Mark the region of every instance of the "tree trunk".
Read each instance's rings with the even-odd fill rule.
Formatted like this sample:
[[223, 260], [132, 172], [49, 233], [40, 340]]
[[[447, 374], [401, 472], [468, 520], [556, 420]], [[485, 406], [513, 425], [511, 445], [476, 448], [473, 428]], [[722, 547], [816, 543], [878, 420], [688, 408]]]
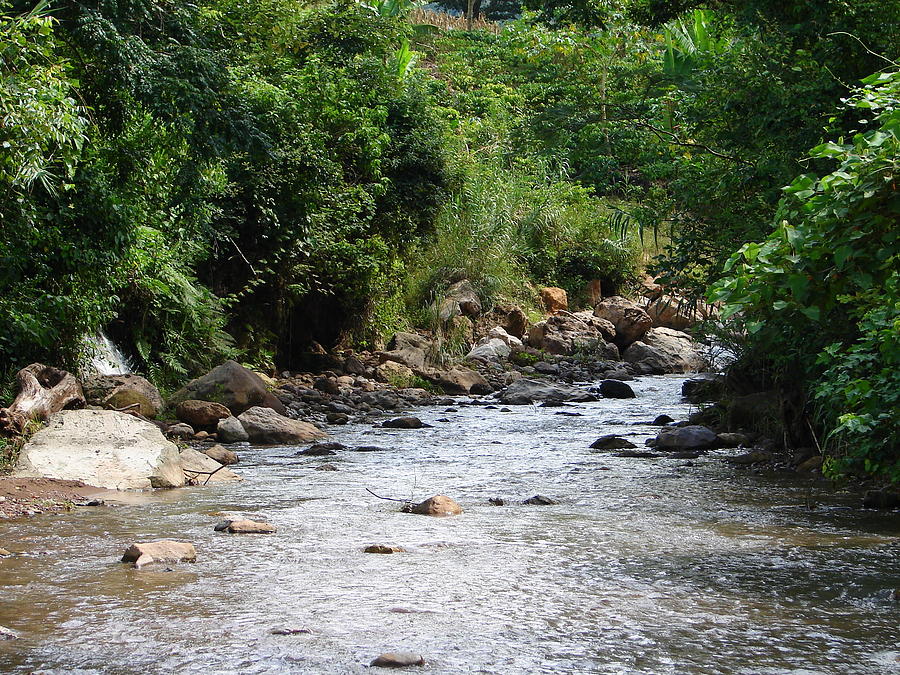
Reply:
[[16, 398], [9, 407], [0, 409], [0, 432], [10, 435], [21, 434], [30, 421], [46, 421], [51, 414], [67, 408], [79, 408], [86, 405], [81, 385], [75, 377], [66, 371], [36, 363], [24, 368], [17, 373], [19, 392]]

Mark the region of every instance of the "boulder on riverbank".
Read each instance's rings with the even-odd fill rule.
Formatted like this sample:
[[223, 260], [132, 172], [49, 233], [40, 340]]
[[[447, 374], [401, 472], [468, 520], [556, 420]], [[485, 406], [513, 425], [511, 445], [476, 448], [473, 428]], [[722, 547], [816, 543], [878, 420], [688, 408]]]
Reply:
[[615, 328], [615, 334], [613, 341], [619, 349], [624, 349], [644, 336], [652, 328], [652, 321], [649, 315], [637, 304], [620, 296], [612, 296], [602, 300], [595, 306], [594, 315], [599, 318], [609, 321]]
[[263, 380], [257, 375], [234, 361], [229, 360], [202, 376], [191, 381], [172, 396], [170, 403], [176, 404], [189, 399], [216, 402], [226, 406], [235, 417], [253, 407], [269, 408], [283, 415], [286, 411], [284, 406], [267, 388]]
[[165, 438], [160, 430], [154, 424], [123, 413], [111, 411], [71, 410], [54, 414], [45, 428], [37, 432], [22, 450], [14, 475], [21, 477], [43, 477], [82, 481], [90, 485], [113, 489], [144, 489], [152, 487], [178, 487], [186, 484], [176, 445]]
[[238, 481], [243, 480], [240, 476], [212, 457], [207, 455], [192, 448], [183, 448], [178, 456], [182, 469], [187, 476], [187, 480], [190, 484], [203, 485], [213, 483]]
[[581, 402], [598, 400], [596, 396], [584, 390], [574, 386], [546, 381], [523, 378], [514, 382], [498, 395], [498, 402], [509, 405], [526, 405], [539, 401], [562, 402]]
[[695, 372], [707, 367], [706, 361], [691, 337], [684, 333], [666, 328], [651, 328], [640, 341], [633, 342], [623, 353], [622, 358], [633, 366], [639, 374], [658, 374]]
[[328, 435], [311, 424], [290, 419], [269, 408], [261, 407], [253, 407], [238, 416], [239, 420], [248, 436], [250, 443], [265, 445], [277, 445], [281, 444], [290, 445], [307, 443], [319, 439], [324, 438]]
[[532, 347], [554, 355], [570, 356], [580, 351], [594, 353], [601, 360], [619, 360], [618, 348], [612, 342], [616, 333], [615, 327], [609, 321], [595, 316], [589, 312], [570, 313], [565, 310], [532, 326], [528, 335], [528, 344]]
[[196, 430], [216, 431], [219, 421], [231, 416], [230, 410], [223, 404], [209, 401], [189, 399], [176, 404], [176, 415], [179, 420], [191, 426]]
[[133, 374], [121, 375], [97, 375], [90, 377], [81, 384], [87, 403], [113, 410], [121, 410], [126, 408], [151, 419], [157, 417], [164, 407], [164, 403], [158, 389], [143, 377]]

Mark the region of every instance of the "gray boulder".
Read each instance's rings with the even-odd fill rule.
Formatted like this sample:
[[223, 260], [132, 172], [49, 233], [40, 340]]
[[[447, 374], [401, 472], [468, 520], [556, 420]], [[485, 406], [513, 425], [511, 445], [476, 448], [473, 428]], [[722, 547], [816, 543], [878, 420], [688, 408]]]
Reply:
[[512, 353], [511, 347], [503, 340], [497, 337], [489, 337], [481, 341], [466, 355], [466, 359], [474, 359], [486, 361], [497, 361], [505, 359]]
[[696, 344], [688, 334], [666, 328], [653, 328], [639, 341], [634, 343], [623, 352], [622, 356], [625, 361], [632, 364], [643, 374], [660, 374], [696, 372], [708, 366]]
[[180, 390], [174, 394], [170, 402], [174, 404], [190, 399], [220, 403], [228, 408], [232, 414], [236, 416], [253, 407], [269, 408], [281, 414], [286, 412], [284, 405], [268, 390], [264, 381], [256, 374], [234, 361], [227, 361], [204, 375], [191, 381]]
[[217, 438], [220, 442], [227, 443], [234, 443], [248, 441], [249, 437], [240, 421], [235, 417], [230, 417], [220, 420], [217, 426]]
[[510, 385], [497, 397], [499, 402], [509, 405], [521, 405], [530, 404], [537, 401], [570, 402], [597, 401], [597, 397], [582, 389], [569, 385], [525, 378], [521, 378]]
[[69, 410], [54, 414], [46, 427], [37, 432], [23, 448], [14, 475], [21, 477], [43, 477], [70, 480], [79, 480], [90, 485], [112, 489], [144, 489], [152, 487], [178, 487], [186, 484], [177, 447], [165, 438], [159, 428], [153, 424], [130, 415], [113, 411]]
[[624, 382], [612, 379], [608, 379], [600, 382], [599, 387], [600, 394], [605, 398], [611, 398], [622, 399], [635, 398], [635, 394], [632, 388]]
[[690, 425], [682, 427], [668, 428], [660, 431], [655, 440], [654, 447], [665, 450], [690, 450], [707, 449], [715, 447], [718, 441], [716, 433], [707, 427], [698, 425]]
[[224, 464], [207, 455], [192, 448], [185, 448], [180, 451], [179, 461], [189, 483], [203, 485], [210, 483], [239, 481], [243, 479], [237, 474], [224, 466]]
[[252, 407], [237, 417], [247, 434], [250, 442], [265, 445], [275, 445], [284, 444], [288, 445], [305, 443], [326, 437], [325, 433], [311, 424], [290, 419], [279, 414], [271, 409], [263, 407]]

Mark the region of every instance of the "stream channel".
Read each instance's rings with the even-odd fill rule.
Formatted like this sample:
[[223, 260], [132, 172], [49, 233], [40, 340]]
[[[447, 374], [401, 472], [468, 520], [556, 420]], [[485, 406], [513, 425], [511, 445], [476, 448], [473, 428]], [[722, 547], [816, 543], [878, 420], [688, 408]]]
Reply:
[[[683, 377], [647, 377], [632, 383], [638, 397], [553, 408], [518, 406], [508, 412], [476, 406], [420, 408], [413, 412], [435, 428], [396, 431], [355, 424], [332, 429], [331, 438], [350, 446], [381, 445], [385, 452], [340, 452], [337, 457], [295, 457], [296, 447], [240, 448], [243, 483], [155, 492], [137, 503], [0, 523], [0, 545], [22, 555], [0, 560], [0, 624], [19, 632], [20, 640], [0, 641], [0, 673], [373, 673], [367, 664], [382, 651], [415, 651], [427, 659], [423, 673], [618, 673], [875, 674], [900, 672], [900, 605], [891, 595], [900, 585], [900, 519], [897, 514], [858, 510], [858, 497], [830, 493], [788, 473], [759, 476], [731, 466], [716, 452], [696, 460], [618, 458], [587, 447], [600, 435], [619, 432], [640, 444], [657, 431], [646, 423], [662, 412], [682, 420], [691, 409], [679, 396]], [[137, 571], [117, 562], [128, 543], [161, 538], [183, 539], [196, 544], [198, 562]], [[382, 495], [420, 500], [435, 494], [448, 494], [464, 507], [462, 516], [441, 519], [398, 513], [398, 504], [373, 498], [367, 487]], [[278, 526], [276, 535], [230, 535], [212, 531], [223, 514], [258, 517]], [[408, 552], [389, 555], [363, 554], [365, 545], [398, 544]], [[525, 506], [521, 501], [538, 493], [560, 501], [556, 506]], [[273, 635], [275, 628], [305, 628], [309, 633]], [[338, 467], [336, 472], [314, 470], [326, 461]], [[504, 507], [487, 504], [496, 495], [507, 501]]]

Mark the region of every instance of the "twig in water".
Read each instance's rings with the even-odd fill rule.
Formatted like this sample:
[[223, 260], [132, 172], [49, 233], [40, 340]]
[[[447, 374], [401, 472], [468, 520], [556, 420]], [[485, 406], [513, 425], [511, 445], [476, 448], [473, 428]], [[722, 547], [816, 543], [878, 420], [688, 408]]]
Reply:
[[367, 492], [368, 492], [377, 498], [382, 500], [398, 502], [403, 503], [409, 503], [413, 500], [409, 499], [400, 499], [380, 496], [368, 488], [365, 488]]

